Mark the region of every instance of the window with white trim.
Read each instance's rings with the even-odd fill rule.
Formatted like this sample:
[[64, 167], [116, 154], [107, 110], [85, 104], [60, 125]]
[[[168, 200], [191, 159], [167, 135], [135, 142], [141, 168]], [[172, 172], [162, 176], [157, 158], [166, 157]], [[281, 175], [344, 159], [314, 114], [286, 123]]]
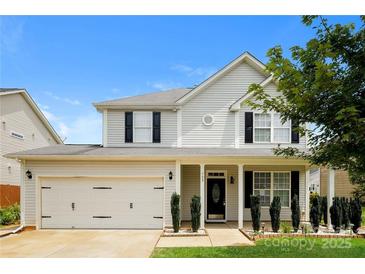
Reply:
[[290, 186], [290, 175], [287, 171], [286, 173], [281, 172], [281, 173], [276, 172], [274, 173], [273, 184], [273, 197], [277, 197], [276, 196], [280, 197], [281, 206], [285, 207], [289, 207]]
[[152, 112], [148, 112], [136, 111], [137, 112], [133, 112], [133, 136], [134, 142], [138, 142], [151, 143], [152, 141]]
[[280, 197], [281, 207], [289, 207], [290, 203], [290, 184], [291, 186], [290, 177], [290, 172], [265, 172], [259, 171], [254, 173], [253, 194], [259, 197], [261, 206], [269, 207], [272, 200], [276, 196]]
[[255, 142], [262, 142], [267, 143], [271, 141], [271, 115], [269, 114], [260, 113], [255, 113], [254, 118], [254, 138]]
[[280, 114], [276, 113], [254, 113], [254, 143], [289, 143], [291, 134], [291, 125], [290, 121], [286, 121], [284, 124], [281, 122], [281, 118]]
[[253, 193], [254, 195], [259, 197], [261, 206], [270, 206], [270, 201], [271, 201], [270, 197], [271, 181], [271, 173], [269, 172], [255, 172], [254, 178], [254, 182], [253, 186], [254, 188]]
[[286, 143], [290, 142], [290, 132], [291, 128], [290, 123], [291, 122], [287, 121], [283, 124], [282, 124], [280, 115], [281, 114], [275, 113], [273, 115], [273, 142], [278, 143]]

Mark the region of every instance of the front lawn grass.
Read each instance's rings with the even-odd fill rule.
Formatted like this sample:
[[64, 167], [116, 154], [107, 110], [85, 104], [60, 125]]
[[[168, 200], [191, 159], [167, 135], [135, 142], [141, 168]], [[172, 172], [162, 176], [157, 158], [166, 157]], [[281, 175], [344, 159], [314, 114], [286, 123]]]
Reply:
[[365, 258], [365, 239], [362, 238], [358, 239], [312, 238], [309, 237], [305, 238], [279, 238], [263, 239], [256, 241], [256, 246], [238, 247], [206, 247], [176, 248], [156, 248], [150, 257], [157, 258]]

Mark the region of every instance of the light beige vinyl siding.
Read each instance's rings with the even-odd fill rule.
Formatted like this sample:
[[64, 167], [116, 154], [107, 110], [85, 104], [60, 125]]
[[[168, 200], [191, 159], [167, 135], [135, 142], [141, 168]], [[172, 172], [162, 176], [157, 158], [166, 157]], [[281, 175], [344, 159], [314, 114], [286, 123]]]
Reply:
[[[234, 147], [235, 129], [234, 113], [229, 111], [229, 107], [246, 92], [249, 85], [253, 83], [258, 83], [264, 80], [264, 76], [246, 63], [242, 63], [193, 98], [182, 107], [182, 146], [187, 147]], [[204, 126], [202, 122], [202, 117], [206, 114], [212, 114], [216, 120], [212, 126]]]
[[[0, 148], [1, 157], [0, 178], [0, 184], [6, 184], [19, 185], [20, 181], [20, 164], [15, 160], [4, 158], [3, 155], [24, 150], [37, 148], [46, 146], [56, 144], [56, 141], [21, 94], [0, 95]], [[19, 139], [11, 136], [12, 131], [23, 135], [25, 139]]]
[[111, 176], [129, 176], [138, 177], [159, 176], [163, 177], [165, 182], [164, 191], [164, 207], [165, 225], [171, 225], [170, 198], [176, 188], [175, 183], [175, 177], [170, 181], [167, 176], [171, 170], [175, 175], [175, 162], [119, 162], [115, 161], [95, 162], [89, 162], [57, 161], [53, 162], [35, 161], [28, 161], [26, 164], [26, 169], [32, 170], [33, 178], [30, 180], [25, 178], [25, 225], [31, 226], [36, 225], [37, 211], [37, 200], [36, 177], [41, 176], [49, 177], [56, 176], [60, 177], [65, 176], [78, 177], [86, 176], [90, 177]]
[[[199, 178], [200, 166], [196, 165], [183, 165], [182, 168], [181, 196], [182, 212], [181, 214], [182, 220], [190, 220], [190, 202], [193, 195], [200, 195], [199, 190]], [[227, 172], [227, 198], [226, 202], [227, 206], [227, 220], [238, 220], [238, 171], [237, 166], [231, 165], [207, 165], [204, 170], [221, 170]], [[245, 166], [244, 171], [300, 171], [299, 182], [299, 201], [301, 210], [305, 209], [305, 170], [303, 166]], [[290, 208], [282, 208], [281, 215], [281, 220], [291, 220], [291, 213]], [[261, 214], [263, 222], [270, 220], [269, 209], [267, 208], [262, 208]], [[243, 217], [245, 221], [251, 220], [251, 216], [250, 209], [244, 208]], [[234, 184], [230, 184], [229, 177], [234, 176]]]
[[172, 147], [176, 146], [177, 138], [177, 119], [176, 112], [172, 111], [161, 111], [161, 143], [147, 143], [142, 144], [134, 143], [124, 143], [125, 135], [125, 115], [123, 110], [113, 110], [109, 109], [107, 112], [107, 146], [112, 147], [119, 147], [123, 146], [128, 147], [135, 147], [140, 146], [147, 147], [151, 146]]
[[[252, 143], [246, 144], [245, 141], [244, 128], [245, 130], [245, 112], [260, 112], [260, 110], [252, 110], [252, 108], [246, 104], [247, 105], [243, 105], [240, 111], [239, 118], [240, 130], [239, 139], [240, 147], [260, 147], [265, 148], [272, 147], [278, 145], [275, 143]], [[272, 83], [265, 87], [264, 91], [270, 95], [270, 96], [274, 97], [278, 96], [277, 88], [276, 88], [275, 84]], [[304, 148], [306, 145], [306, 136], [300, 136], [300, 139], [298, 144], [292, 144], [290, 143], [286, 144], [282, 144], [280, 145], [284, 147], [287, 146], [294, 146], [300, 148]]]
[[[353, 197], [353, 196], [352, 192], [355, 190], [355, 186], [351, 183], [347, 172], [343, 170], [336, 170], [335, 173], [335, 196], [341, 197], [345, 197], [349, 198]], [[327, 195], [328, 170], [327, 168], [320, 168], [320, 195], [323, 196]]]

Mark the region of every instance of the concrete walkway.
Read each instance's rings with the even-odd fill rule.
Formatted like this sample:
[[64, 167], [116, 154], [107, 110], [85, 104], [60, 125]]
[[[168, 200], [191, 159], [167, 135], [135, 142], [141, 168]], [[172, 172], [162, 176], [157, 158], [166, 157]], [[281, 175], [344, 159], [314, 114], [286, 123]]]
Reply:
[[255, 244], [245, 237], [236, 227], [229, 224], [207, 224], [206, 229], [208, 236], [201, 236], [179, 237], [161, 237], [156, 246], [157, 247], [201, 247], [234, 246], [251, 246]]
[[10, 235], [0, 239], [0, 257], [12, 258], [17, 257], [26, 258], [24, 257], [43, 258], [49, 257], [56, 258], [97, 258], [127, 258], [134, 257], [141, 258], [150, 256], [161, 234], [161, 230], [37, 230], [33, 231], [26, 231], [19, 234]]

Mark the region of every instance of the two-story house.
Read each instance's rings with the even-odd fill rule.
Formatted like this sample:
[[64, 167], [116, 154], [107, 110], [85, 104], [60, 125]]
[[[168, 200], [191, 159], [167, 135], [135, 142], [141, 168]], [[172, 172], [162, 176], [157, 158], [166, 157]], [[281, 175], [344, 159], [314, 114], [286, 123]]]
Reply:
[[170, 199], [173, 192], [181, 194], [181, 220], [190, 220], [190, 203], [193, 195], [201, 196], [201, 227], [207, 222], [237, 221], [239, 227], [251, 219], [249, 195], [260, 195], [262, 210], [262, 220], [269, 220], [269, 205], [274, 196], [280, 196], [282, 207], [282, 220], [290, 220], [290, 203], [293, 196], [298, 194], [303, 217], [308, 219], [309, 164], [303, 160], [278, 157], [273, 154], [273, 148], [279, 146], [292, 146], [306, 150], [306, 138], [293, 131], [291, 121], [282, 124], [278, 113], [263, 113], [251, 109], [246, 103], [248, 86], [253, 83], [259, 83], [272, 95], [276, 95], [276, 84], [265, 70], [265, 66], [249, 53], [244, 53], [199, 85], [191, 89], [178, 89], [102, 102], [93, 104], [103, 117], [103, 140], [101, 145], [58, 145], [16, 153], [8, 156], [22, 161], [22, 221], [24, 225], [40, 228], [160, 228], [171, 226]]
[[21, 177], [19, 162], [14, 159], [10, 159], [3, 157], [3, 155], [23, 150], [27, 150], [57, 144], [62, 144], [62, 141], [56, 132], [36, 104], [29, 94], [25, 89], [11, 88], [0, 88], [0, 166], [0, 207], [4, 207], [15, 203], [19, 203], [19, 188]]

